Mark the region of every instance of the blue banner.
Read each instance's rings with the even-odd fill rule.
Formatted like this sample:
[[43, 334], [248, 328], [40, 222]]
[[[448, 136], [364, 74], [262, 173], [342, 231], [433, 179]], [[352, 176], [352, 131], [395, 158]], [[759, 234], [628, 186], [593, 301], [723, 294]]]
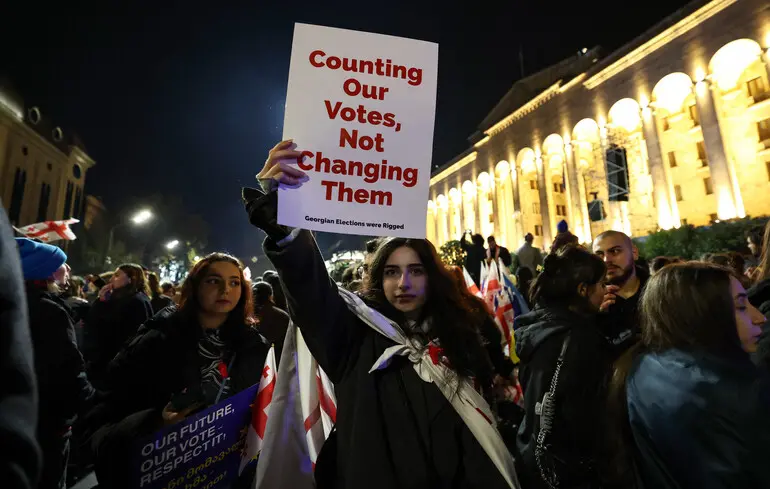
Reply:
[[165, 428], [138, 444], [135, 459], [135, 483], [131, 486], [141, 489], [218, 489], [229, 488], [237, 478], [248, 426], [252, 418], [251, 406], [254, 402], [259, 385], [257, 384], [172, 426]]

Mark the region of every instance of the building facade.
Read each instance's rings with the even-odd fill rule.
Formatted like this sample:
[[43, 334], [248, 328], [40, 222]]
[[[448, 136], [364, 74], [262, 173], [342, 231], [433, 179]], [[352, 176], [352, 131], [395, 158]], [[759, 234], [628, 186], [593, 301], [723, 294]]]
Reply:
[[536, 236], [536, 243], [547, 248], [556, 234], [556, 224], [564, 218], [582, 242], [588, 242], [599, 233], [614, 228], [635, 237], [688, 224], [705, 225], [718, 220], [770, 214], [770, 5], [764, 0], [696, 0], [618, 50], [603, 57], [599, 48], [584, 49], [576, 56], [517, 82], [480, 125], [469, 149], [432, 174], [427, 224], [427, 238], [438, 245], [459, 237], [467, 228], [486, 236], [495, 235], [498, 242], [517, 249], [528, 232]]
[[87, 171], [95, 164], [86, 152], [83, 145], [75, 135], [56, 125], [36, 107], [25, 107], [23, 101], [13, 90], [7, 82], [0, 81], [0, 197], [12, 224], [18, 227], [47, 220], [59, 220], [72, 217], [82, 218], [85, 199], [84, 189]]

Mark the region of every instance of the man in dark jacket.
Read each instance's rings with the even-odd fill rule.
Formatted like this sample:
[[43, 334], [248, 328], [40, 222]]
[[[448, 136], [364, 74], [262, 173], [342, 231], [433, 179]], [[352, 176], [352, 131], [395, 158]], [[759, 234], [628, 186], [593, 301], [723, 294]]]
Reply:
[[[480, 287], [481, 285], [480, 279], [481, 265], [486, 258], [486, 251], [484, 247], [484, 238], [479, 234], [471, 235], [471, 231], [468, 231], [461, 237], [460, 242], [462, 250], [465, 251], [466, 255], [464, 264], [466, 269], [476, 284]], [[471, 242], [467, 241], [468, 236], [471, 236]]]
[[4, 209], [0, 207], [0, 289], [0, 374], [3, 380], [0, 385], [0, 478], [3, 487], [11, 489], [32, 489], [36, 487], [42, 462], [35, 432], [38, 414], [38, 404], [32, 345], [30, 337], [26, 302], [18, 253]]
[[273, 301], [273, 289], [271, 285], [266, 282], [256, 282], [253, 286], [255, 307], [260, 321], [258, 329], [275, 347], [276, 363], [280, 364], [280, 358], [283, 348], [284, 339], [290, 322], [290, 317], [286, 312], [277, 307]]
[[512, 258], [508, 249], [502, 246], [497, 245], [496, 240], [494, 236], [489, 236], [487, 239], [488, 246], [487, 253], [487, 260], [495, 260], [500, 259], [505, 267], [510, 267], [512, 263]]
[[66, 471], [70, 449], [71, 427], [77, 414], [89, 405], [95, 393], [85, 374], [84, 360], [77, 346], [74, 327], [67, 305], [54, 293], [68, 284], [69, 268], [66, 264], [66, 256], [60, 248], [24, 238], [17, 239], [26, 286], [30, 328], [34, 350], [40, 408], [36, 435], [43, 451], [44, 463], [39, 489], [62, 488], [66, 485]]
[[607, 231], [597, 236], [593, 243], [593, 252], [603, 260], [607, 266], [606, 281], [607, 285], [607, 293], [602, 308], [603, 313], [599, 318], [599, 325], [618, 356], [636, 342], [640, 329], [638, 314], [638, 303], [650, 274], [643, 269], [636, 266], [635, 262], [638, 258], [638, 250], [626, 234], [616, 231]]

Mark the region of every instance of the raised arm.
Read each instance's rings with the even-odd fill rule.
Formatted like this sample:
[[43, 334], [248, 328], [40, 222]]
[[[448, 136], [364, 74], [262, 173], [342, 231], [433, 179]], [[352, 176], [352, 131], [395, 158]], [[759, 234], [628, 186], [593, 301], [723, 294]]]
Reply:
[[338, 382], [350, 368], [357, 358], [358, 346], [365, 332], [364, 328], [339, 295], [337, 287], [328, 274], [318, 247], [310, 232], [297, 229], [293, 230], [277, 224], [277, 188], [279, 184], [296, 187], [306, 180], [306, 176], [292, 165], [300, 155], [290, 141], [284, 141], [271, 150], [264, 168], [258, 176], [262, 190], [243, 188], [243, 198], [251, 223], [264, 231], [268, 235], [263, 247], [279, 274], [291, 318], [300, 329], [311, 352], [333, 382]]

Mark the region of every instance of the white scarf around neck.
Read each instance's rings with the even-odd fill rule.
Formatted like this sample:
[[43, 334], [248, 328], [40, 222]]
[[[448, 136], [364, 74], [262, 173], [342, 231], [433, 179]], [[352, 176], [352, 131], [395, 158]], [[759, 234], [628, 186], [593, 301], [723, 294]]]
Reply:
[[468, 380], [458, 377], [456, 373], [441, 362], [434, 363], [429, 353], [429, 348], [416, 338], [411, 338], [404, 334], [398, 325], [380, 313], [367, 306], [357, 295], [341, 288], [338, 291], [350, 310], [369, 327], [396, 343], [394, 346], [387, 348], [370, 369], [370, 373], [387, 367], [395, 356], [407, 357], [413, 365], [414, 370], [423, 381], [435, 384], [459, 415], [496, 467], [511, 489], [521, 489], [516, 474], [513, 458], [496, 428], [495, 418], [489, 406], [483, 398], [473, 387]]

